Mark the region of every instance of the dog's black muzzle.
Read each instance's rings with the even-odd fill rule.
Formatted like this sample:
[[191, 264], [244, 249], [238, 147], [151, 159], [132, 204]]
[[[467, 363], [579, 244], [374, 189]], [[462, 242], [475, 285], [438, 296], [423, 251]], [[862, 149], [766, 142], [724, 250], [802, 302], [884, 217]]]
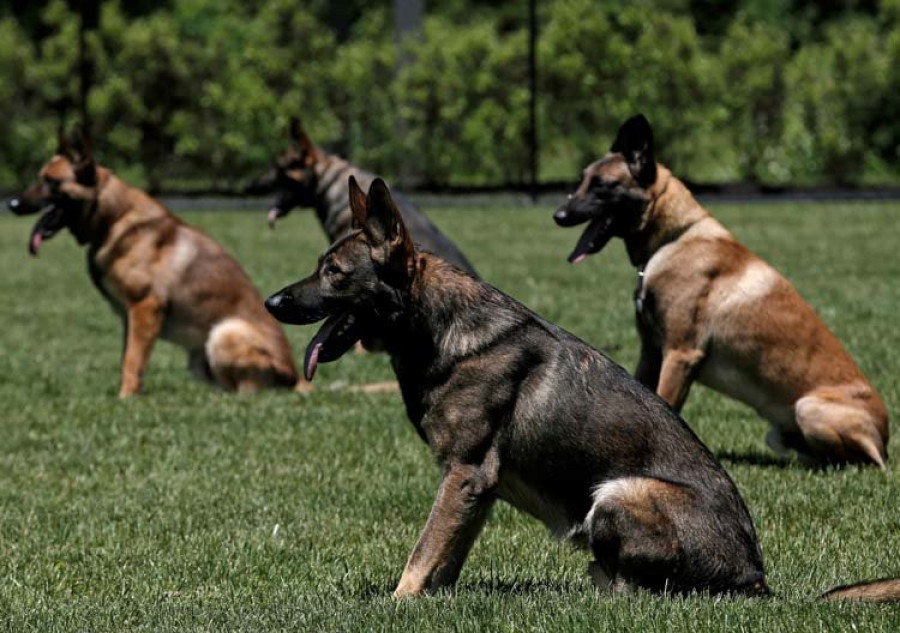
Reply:
[[310, 382], [313, 378], [319, 364], [335, 361], [349, 350], [365, 333], [361, 319], [351, 311], [337, 312], [326, 310], [320, 295], [314, 291], [309, 291], [304, 288], [305, 280], [286, 288], [268, 298], [265, 302], [266, 309], [278, 320], [284, 323], [299, 325], [311, 324], [326, 319], [308, 345], [304, 357], [304, 376]]
[[43, 209], [47, 204], [43, 201], [38, 201], [26, 196], [18, 196], [9, 200], [7, 204], [8, 209], [13, 213], [21, 216], [34, 214]]
[[573, 196], [554, 213], [554, 220], [560, 227], [571, 227], [582, 224], [588, 223], [577, 243], [575, 248], [569, 256], [568, 260], [571, 264], [583, 261], [585, 257], [601, 250], [616, 232], [616, 215], [602, 203], [591, 197], [581, 196], [577, 197]]
[[273, 228], [277, 220], [287, 215], [290, 211], [296, 207], [311, 207], [315, 206], [315, 201], [305, 190], [299, 189], [294, 190], [282, 189], [276, 189], [276, 195], [273, 204], [268, 213], [268, 219], [270, 227]]
[[302, 281], [285, 288], [265, 299], [265, 306], [269, 313], [280, 322], [295, 325], [305, 325], [315, 323], [329, 316], [329, 312], [325, 308], [322, 300], [318, 293], [305, 290]]
[[565, 227], [575, 226], [591, 220], [595, 216], [598, 211], [598, 205], [589, 200], [581, 198], [570, 197], [568, 201], [557, 209], [553, 216], [554, 220], [558, 226]]

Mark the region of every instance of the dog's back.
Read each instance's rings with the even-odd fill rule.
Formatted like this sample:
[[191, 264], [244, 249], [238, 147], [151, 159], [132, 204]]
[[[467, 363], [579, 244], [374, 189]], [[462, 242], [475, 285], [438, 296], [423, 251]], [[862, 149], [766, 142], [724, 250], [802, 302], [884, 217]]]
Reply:
[[[352, 175], [364, 188], [368, 188], [376, 176], [335, 155], [324, 153], [314, 166], [317, 176], [316, 196], [317, 200], [316, 212], [331, 242], [346, 234], [351, 228], [351, 212], [347, 182]], [[474, 268], [459, 248], [440, 231], [418, 208], [402, 195], [394, 194], [395, 201], [402, 214], [403, 220], [415, 243], [423, 250], [431, 253], [467, 272], [475, 274]]]
[[[274, 166], [247, 185], [246, 192], [251, 193], [276, 192], [276, 198], [268, 214], [270, 226], [274, 226], [278, 219], [288, 214], [295, 207], [313, 208], [331, 244], [349, 233], [352, 221], [348, 181], [353, 178], [367, 189], [376, 177], [339, 156], [331, 154], [316, 146], [309, 137], [297, 117], [291, 117], [289, 132], [292, 143], [276, 157]], [[471, 264], [457, 247], [420, 211], [408, 201], [398, 198], [401, 215], [413, 239], [422, 249], [435, 254], [465, 271], [475, 274]]]

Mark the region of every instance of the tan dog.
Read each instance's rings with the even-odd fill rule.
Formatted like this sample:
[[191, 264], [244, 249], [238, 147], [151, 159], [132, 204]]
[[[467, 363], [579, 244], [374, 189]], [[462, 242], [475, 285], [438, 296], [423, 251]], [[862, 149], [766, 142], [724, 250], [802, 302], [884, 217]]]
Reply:
[[260, 295], [239, 265], [215, 242], [199, 230], [183, 223], [145, 192], [127, 185], [109, 170], [96, 164], [83, 146], [75, 150], [61, 134], [59, 150], [40, 171], [40, 183], [9, 203], [12, 212], [23, 215], [45, 210], [32, 231], [28, 250], [35, 255], [42, 242], [67, 227], [79, 243], [88, 246], [88, 266], [92, 281], [124, 321], [125, 335], [120, 396], [129, 397], [140, 390], [142, 374], [156, 339], [161, 336], [187, 349], [191, 373], [229, 390], [244, 392], [270, 386], [308, 388], [308, 383], [298, 379], [289, 344], [278, 323], [265, 311]]
[[889, 420], [882, 400], [844, 348], [814, 311], [776, 270], [742, 245], [692, 197], [686, 186], [654, 159], [652, 129], [640, 114], [623, 124], [609, 154], [587, 167], [580, 187], [553, 217], [563, 227], [590, 221], [569, 260], [576, 262], [601, 249], [612, 236], [623, 238], [632, 264], [642, 272], [635, 298], [642, 349], [636, 377], [680, 411], [694, 380], [750, 405], [773, 424], [767, 443], [779, 453], [794, 450], [805, 460], [820, 463], [869, 462], [885, 467]]

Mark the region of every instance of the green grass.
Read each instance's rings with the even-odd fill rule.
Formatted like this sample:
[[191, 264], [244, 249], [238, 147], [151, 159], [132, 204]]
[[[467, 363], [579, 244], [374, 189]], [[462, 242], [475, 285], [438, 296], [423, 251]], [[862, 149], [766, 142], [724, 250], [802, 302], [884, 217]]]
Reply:
[[[0, 411], [0, 625], [11, 631], [309, 630], [358, 631], [702, 630], [799, 631], [898, 630], [900, 607], [818, 604], [809, 598], [835, 583], [900, 573], [900, 507], [897, 487], [898, 443], [891, 444], [891, 474], [852, 468], [824, 473], [771, 464], [763, 440], [767, 425], [748, 408], [697, 386], [683, 413], [735, 478], [755, 518], [776, 598], [771, 600], [664, 599], [644, 594], [609, 596], [594, 592], [585, 574], [587, 556], [551, 539], [540, 524], [506, 506], [498, 507], [472, 554], [456, 590], [418, 600], [394, 601], [389, 596], [431, 505], [439, 474], [426, 447], [415, 435], [397, 395], [368, 396], [348, 392], [342, 385], [392, 377], [386, 357], [350, 355], [320, 369], [311, 398], [278, 392], [245, 398], [216, 392], [190, 379], [181, 350], [160, 342], [151, 360], [142, 396], [124, 403], [117, 399], [121, 325], [88, 281], [82, 254], [68, 235], [59, 235], [33, 260], [24, 252], [32, 220], [0, 216]], [[715, 205], [714, 210], [740, 239], [783, 271], [844, 341], [897, 416], [900, 401], [900, 340], [897, 328], [900, 294], [896, 204]], [[555, 228], [548, 208], [432, 209], [431, 216], [462, 246], [485, 278], [591, 343], [612, 348], [613, 359], [633, 369], [638, 352], [630, 302], [635, 280], [619, 242], [578, 267], [564, 263], [578, 233]], [[185, 214], [232, 250], [266, 294], [307, 274], [326, 243], [311, 214], [295, 213], [271, 233], [261, 212]], [[309, 328], [290, 328], [289, 335], [298, 355], [314, 331]]]

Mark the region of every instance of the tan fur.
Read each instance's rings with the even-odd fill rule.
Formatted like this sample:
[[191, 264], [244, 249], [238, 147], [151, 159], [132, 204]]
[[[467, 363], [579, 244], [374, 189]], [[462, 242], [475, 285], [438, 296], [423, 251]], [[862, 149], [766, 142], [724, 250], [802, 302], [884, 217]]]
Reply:
[[[608, 481], [597, 487], [594, 493], [594, 504], [585, 521], [588, 530], [593, 522], [595, 511], [604, 508], [616, 508], [627, 514], [630, 520], [639, 525], [656, 538], [664, 537], [667, 541], [667, 545], [673, 552], [680, 550], [681, 546], [669, 515], [678, 506], [687, 506], [690, 501], [688, 494], [678, 486], [649, 477], [626, 477]], [[622, 545], [627, 549], [627, 543]]]
[[[488, 517], [493, 503], [493, 498], [486, 500], [482, 498], [485, 489], [495, 485], [496, 471], [492, 475], [492, 481], [484, 482], [484, 468], [461, 464], [447, 470], [423, 532], [411, 554], [393, 596], [400, 597], [418, 595], [429, 589], [435, 589], [455, 583], [469, 550]], [[487, 461], [496, 461], [495, 456]]]
[[841, 344], [788, 281], [773, 268], [742, 245], [696, 201], [683, 184], [661, 165], [655, 183], [647, 189], [648, 203], [639, 231], [624, 240], [633, 264], [644, 267], [643, 287], [639, 298], [646, 309], [640, 316], [646, 355], [662, 354], [657, 392], [677, 409], [683, 405], [693, 379], [753, 406], [776, 427], [769, 443], [776, 444], [784, 437], [803, 438], [790, 447], [816, 462], [872, 462], [884, 468], [889, 423], [883, 402]]
[[900, 602], [900, 579], [884, 579], [835, 588], [822, 595], [820, 599], [831, 601], [841, 600], [860, 601], [876, 603]]
[[300, 390], [309, 390], [308, 383], [298, 377], [286, 337], [274, 319], [265, 311], [260, 295], [239, 265], [215, 242], [199, 230], [182, 223], [161, 204], [140, 189], [129, 187], [109, 170], [97, 165], [97, 182], [93, 188], [76, 183], [74, 163], [66, 156], [56, 155], [41, 169], [42, 184], [49, 178], [60, 181], [59, 191], [83, 203], [75, 221], [68, 226], [80, 243], [90, 245], [89, 264], [95, 283], [122, 317], [126, 328], [120, 395], [125, 398], [140, 391], [142, 374], [156, 339], [161, 336], [185, 348], [189, 354], [189, 367], [196, 376], [210, 379], [224, 389], [245, 392], [271, 386], [295, 386]]

